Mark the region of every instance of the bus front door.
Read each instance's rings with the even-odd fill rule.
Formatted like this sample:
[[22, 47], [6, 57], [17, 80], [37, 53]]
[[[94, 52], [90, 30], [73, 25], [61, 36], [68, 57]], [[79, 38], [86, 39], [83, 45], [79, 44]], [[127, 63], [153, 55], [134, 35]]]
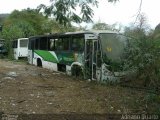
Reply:
[[96, 78], [96, 70], [97, 64], [96, 66], [97, 61], [96, 61], [97, 59], [96, 58], [97, 44], [97, 40], [86, 40], [85, 45], [85, 78], [88, 79], [95, 80]]

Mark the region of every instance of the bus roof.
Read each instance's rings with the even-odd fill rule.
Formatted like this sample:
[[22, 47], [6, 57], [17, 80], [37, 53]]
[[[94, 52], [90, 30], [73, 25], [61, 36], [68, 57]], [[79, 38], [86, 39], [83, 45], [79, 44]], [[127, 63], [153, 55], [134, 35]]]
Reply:
[[22, 40], [27, 39], [29, 38], [18, 38], [18, 40]]
[[64, 34], [90, 34], [88, 33], [94, 34], [107, 33], [118, 33], [118, 32], [106, 30], [91, 30], [87, 31], [82, 31], [72, 32], [68, 32]]
[[18, 38], [16, 39], [11, 40], [13, 41], [24, 40], [30, 39], [28, 38]]
[[87, 31], [79, 31], [73, 32], [59, 33], [54, 33], [42, 35], [32, 36], [29, 38], [43, 37], [57, 36], [58, 34], [58, 36], [61, 35], [69, 35], [74, 34], [72, 35], [76, 34], [74, 35], [79, 34], [97, 34], [97, 35], [101, 33], [111, 33], [120, 34], [118, 32], [105, 30], [91, 30]]

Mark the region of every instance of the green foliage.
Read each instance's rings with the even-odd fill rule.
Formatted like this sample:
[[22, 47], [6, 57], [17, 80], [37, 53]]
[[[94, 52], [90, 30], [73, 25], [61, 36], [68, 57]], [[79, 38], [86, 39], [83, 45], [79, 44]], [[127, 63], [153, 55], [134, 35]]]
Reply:
[[92, 29], [97, 30], [113, 30], [112, 26], [109, 25], [105, 23], [97, 23], [93, 25]]
[[105, 55], [104, 54], [104, 58], [103, 58], [106, 64], [110, 66], [107, 66], [107, 69], [114, 72], [114, 71], [118, 72], [123, 71], [124, 62], [123, 59], [120, 61], [114, 61], [110, 59]]
[[128, 49], [126, 49], [126, 56], [127, 56], [125, 61], [124, 70], [128, 70], [131, 69], [136, 71], [137, 75], [137, 79], [142, 82], [142, 84], [146, 87], [150, 87], [156, 90], [159, 88], [160, 84], [160, 62], [159, 47], [157, 46], [157, 42], [151, 37], [150, 36], [146, 36], [143, 30], [135, 28], [131, 33], [131, 31], [129, 32], [137, 38], [131, 41], [130, 42]]
[[[84, 22], [90, 22], [92, 21], [92, 17], [94, 14], [93, 10], [92, 10], [91, 6], [98, 6], [98, 1], [96, 0], [50, 0], [51, 4], [50, 6], [46, 6], [43, 4], [39, 5], [37, 9], [39, 11], [43, 9], [45, 14], [48, 16], [54, 16], [56, 20], [57, 21], [61, 24], [65, 25], [70, 24], [71, 20], [73, 22], [79, 23]], [[77, 13], [77, 8], [80, 8], [80, 17]], [[117, 0], [106, 0], [109, 2], [115, 2], [119, 0]]]
[[[146, 106], [149, 106], [152, 105], [152, 107], [150, 107], [151, 109], [147, 109], [149, 113], [151, 111], [154, 112], [154, 114], [160, 114], [160, 95], [152, 94], [151, 93], [145, 96], [144, 100], [146, 104]], [[151, 110], [152, 108], [153, 110]], [[154, 107], [153, 106], [154, 105]], [[157, 103], [157, 104], [156, 103]], [[153, 108], [154, 108], [154, 109]]]
[[30, 8], [20, 11], [16, 10], [11, 13], [7, 20], [5, 20], [4, 25], [9, 27], [9, 26], [13, 24], [17, 24], [19, 27], [19, 28], [23, 29], [24, 33], [25, 31], [25, 36], [27, 36], [41, 34], [45, 33], [46, 32], [45, 30], [47, 29], [43, 29], [43, 27], [46, 22], [47, 20], [48, 22], [48, 19], [40, 13], [37, 11], [33, 9], [28, 9]]
[[119, 32], [121, 29], [121, 27], [120, 24], [118, 29], [116, 28], [117, 24], [116, 23], [111, 25], [109, 25], [105, 23], [101, 22], [98, 22], [96, 23], [92, 26], [93, 31], [94, 30], [106, 30], [115, 31]]
[[17, 23], [18, 28], [22, 30], [20, 31], [23, 31], [23, 37], [29, 37], [36, 34], [36, 32], [34, 28], [33, 28], [31, 24], [26, 21], [19, 21], [21, 22]]
[[158, 114], [160, 113], [159, 104], [160, 106], [160, 95], [159, 97], [160, 86], [160, 41], [159, 37], [156, 36], [159, 34], [159, 24], [156, 28], [155, 31], [149, 31], [148, 33], [148, 27], [146, 23], [145, 22], [144, 16], [140, 17], [144, 19], [142, 19], [139, 20], [139, 24], [136, 26], [129, 27], [125, 28], [125, 34], [134, 38], [129, 41], [129, 45], [127, 49], [126, 50], [126, 58], [124, 64], [125, 62], [123, 69], [127, 71], [134, 71], [135, 74], [136, 72], [136, 77], [133, 76], [128, 78], [132, 80], [130, 84], [133, 86], [138, 87], [145, 88], [150, 90], [150, 92], [157, 93], [157, 95], [155, 94], [149, 94], [143, 99], [143, 103], [144, 101], [146, 107], [145, 110], [148, 113], [152, 112]]
[[43, 24], [43, 28], [46, 29], [46, 32], [49, 31], [52, 33], [65, 32], [72, 32], [77, 30], [77, 28], [71, 25], [68, 25], [64, 26], [63, 24], [59, 24], [56, 20], [52, 19], [54, 20], [48, 20], [46, 24]]
[[28, 9], [26, 10], [19, 11], [17, 10], [13, 11], [3, 22], [3, 30], [1, 34], [3, 39], [5, 39], [5, 46], [7, 51], [10, 58], [12, 58], [12, 54], [13, 54], [12, 48], [11, 41], [15, 39], [25, 37], [29, 37], [33, 35], [40, 34], [44, 33], [42, 26], [48, 19], [43, 16], [43, 15], [38, 13], [36, 10]]
[[160, 24], [158, 24], [155, 28], [153, 35], [154, 35], [154, 39], [159, 40], [160, 38]]
[[149, 94], [145, 96], [145, 100], [150, 103], [151, 101], [152, 103], [156, 102], [160, 103], [160, 96], [155, 94], [150, 94], [152, 93]]
[[0, 14], [0, 24], [2, 25], [5, 20], [9, 15], [10, 14]]
[[23, 35], [22, 29], [21, 31], [18, 26], [14, 25], [11, 25], [9, 29], [9, 27], [3, 29], [2, 33], [2, 37], [5, 38], [5, 47], [7, 51], [9, 58], [13, 58], [12, 47], [11, 41], [16, 38], [22, 37]]

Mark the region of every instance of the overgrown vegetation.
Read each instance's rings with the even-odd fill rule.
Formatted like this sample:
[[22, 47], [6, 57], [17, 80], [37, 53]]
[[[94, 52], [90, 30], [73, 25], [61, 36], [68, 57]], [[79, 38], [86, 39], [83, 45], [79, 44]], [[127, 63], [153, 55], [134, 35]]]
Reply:
[[[130, 81], [131, 82], [123, 83], [129, 87], [134, 88], [136, 91], [137, 89], [142, 90], [148, 92], [148, 95], [145, 96], [145, 98], [143, 98], [143, 101], [146, 105], [145, 111], [148, 113], [160, 114], [160, 108], [159, 110], [160, 102], [159, 104], [160, 98], [160, 61], [159, 53], [160, 49], [157, 46], [157, 42], [149, 37], [150, 38], [144, 37], [145, 38], [138, 39], [134, 41], [128, 50], [128, 58], [126, 59], [124, 69], [131, 69], [136, 72], [136, 76], [131, 76], [129, 77]], [[152, 104], [156, 105], [154, 107], [154, 109], [148, 109], [153, 107]]]
[[128, 56], [125, 62], [124, 70], [125, 69], [130, 69], [135, 70], [137, 74], [137, 78], [135, 79], [142, 80], [143, 80], [143, 85], [146, 87], [151, 86], [156, 89], [157, 88], [158, 88], [160, 84], [159, 85], [160, 73], [160, 65], [159, 60], [160, 62], [159, 52], [159, 48], [157, 46], [157, 42], [150, 38], [150, 37], [148, 38], [145, 36], [141, 38], [136, 40], [132, 41], [127, 51]]
[[155, 36], [157, 36], [157, 32], [156, 31], [148, 33], [150, 32], [146, 31], [146, 22], [144, 16], [140, 16], [138, 25], [136, 27], [130, 28], [126, 28], [125, 33], [127, 35], [129, 35], [135, 38], [136, 39], [131, 40], [128, 48], [126, 51], [127, 56], [128, 56], [125, 61], [124, 70], [132, 70], [136, 71], [136, 76], [131, 78], [133, 82], [132, 86], [139, 86], [144, 87], [148, 89], [151, 89], [157, 93], [159, 92], [160, 88], [160, 41], [160, 37], [155, 39]]

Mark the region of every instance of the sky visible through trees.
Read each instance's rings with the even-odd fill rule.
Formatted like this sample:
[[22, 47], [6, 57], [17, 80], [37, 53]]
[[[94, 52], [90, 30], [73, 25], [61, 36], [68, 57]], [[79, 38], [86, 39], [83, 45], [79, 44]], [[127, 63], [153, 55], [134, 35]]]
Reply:
[[[114, 4], [115, 3], [108, 3], [107, 0], [100, 0], [98, 8], [94, 8], [94, 12], [93, 21], [96, 22], [100, 20], [102, 21], [100, 22], [106, 22], [104, 23], [111, 24], [117, 23], [127, 26], [125, 25], [129, 25], [130, 23], [135, 21], [137, 12], [138, 12], [140, 3], [140, 0], [129, 0], [131, 1], [125, 0], [121, 0], [118, 2]], [[10, 13], [15, 9], [20, 10], [25, 9], [29, 7], [32, 8], [36, 8], [39, 4], [43, 4], [50, 5], [49, 0], [30, 0], [24, 1], [20, 0], [16, 0], [16, 2], [8, 0], [4, 0], [0, 5], [0, 13]], [[152, 0], [143, 1], [143, 2], [141, 10], [142, 13], [146, 14], [146, 16], [148, 20], [148, 22], [151, 27], [151, 28], [155, 28], [158, 23], [159, 25], [160, 18], [160, 14], [158, 13], [160, 10], [159, 5], [160, 1], [158, 0], [154, 0], [154, 3]]]

